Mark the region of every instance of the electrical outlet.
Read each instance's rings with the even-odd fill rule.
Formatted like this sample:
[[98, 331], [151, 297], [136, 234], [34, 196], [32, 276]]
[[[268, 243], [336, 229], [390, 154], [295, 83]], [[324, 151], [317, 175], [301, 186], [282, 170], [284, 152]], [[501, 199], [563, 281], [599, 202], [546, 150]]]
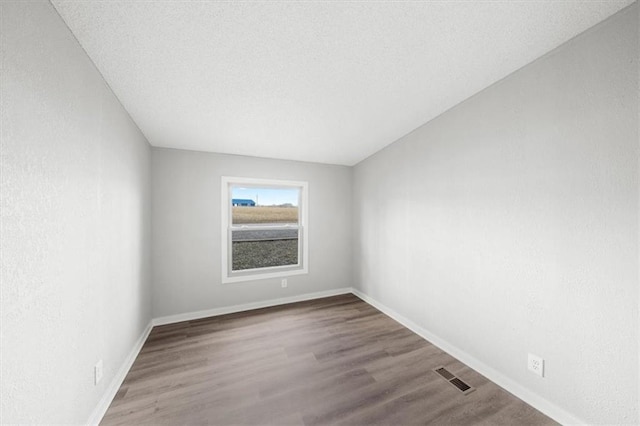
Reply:
[[528, 353], [528, 369], [535, 374], [541, 377], [544, 377], [544, 359], [538, 356]]
[[94, 384], [97, 385], [101, 380], [103, 376], [103, 361], [99, 360], [94, 367]]
[[286, 288], [288, 285], [287, 279], [285, 278], [281, 280], [281, 286], [282, 288]]

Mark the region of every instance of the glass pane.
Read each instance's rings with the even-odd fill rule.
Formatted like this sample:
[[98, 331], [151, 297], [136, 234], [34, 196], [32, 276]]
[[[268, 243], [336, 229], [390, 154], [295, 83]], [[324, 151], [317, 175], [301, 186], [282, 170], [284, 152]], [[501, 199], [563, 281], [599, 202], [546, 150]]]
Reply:
[[231, 201], [232, 207], [232, 224], [281, 224], [285, 223], [294, 224], [299, 224], [299, 215], [298, 208], [300, 189], [288, 187], [284, 188], [242, 187], [232, 186], [231, 191], [232, 197]]
[[232, 271], [269, 267], [294, 265], [298, 264], [298, 229], [249, 230], [242, 230], [232, 231]]

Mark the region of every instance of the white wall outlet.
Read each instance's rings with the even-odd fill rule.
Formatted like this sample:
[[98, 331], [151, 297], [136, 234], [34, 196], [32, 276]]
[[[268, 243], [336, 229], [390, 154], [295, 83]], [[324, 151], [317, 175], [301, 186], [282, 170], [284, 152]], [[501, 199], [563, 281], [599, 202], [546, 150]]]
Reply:
[[536, 355], [528, 353], [528, 369], [535, 374], [541, 377], [544, 377], [544, 359]]
[[102, 380], [103, 374], [103, 361], [99, 360], [94, 367], [94, 384], [96, 385]]
[[288, 285], [287, 279], [285, 278], [281, 280], [281, 286], [282, 288], [286, 288]]

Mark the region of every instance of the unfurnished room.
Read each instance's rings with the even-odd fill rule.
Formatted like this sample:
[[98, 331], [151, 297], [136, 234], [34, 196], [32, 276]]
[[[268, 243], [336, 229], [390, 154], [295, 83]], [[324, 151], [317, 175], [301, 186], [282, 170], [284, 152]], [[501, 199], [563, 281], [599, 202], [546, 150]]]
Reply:
[[0, 37], [0, 424], [192, 425], [640, 425], [640, 116], [638, 2], [630, 0], [237, 1], [155, 0], [2, 0]]

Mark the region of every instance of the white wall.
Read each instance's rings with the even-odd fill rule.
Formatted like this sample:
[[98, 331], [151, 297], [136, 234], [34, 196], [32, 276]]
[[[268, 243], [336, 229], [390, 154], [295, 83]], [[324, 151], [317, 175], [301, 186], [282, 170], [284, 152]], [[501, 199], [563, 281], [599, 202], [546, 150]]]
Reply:
[[[638, 412], [638, 195], [638, 3], [435, 119], [354, 167], [354, 274], [358, 289], [484, 364], [558, 406], [561, 410], [590, 423], [640, 423]], [[542, 379], [526, 371], [528, 351], [546, 358], [547, 376]]]
[[[152, 152], [152, 224], [153, 314], [157, 317], [194, 312], [331, 290], [351, 286], [351, 169], [347, 167], [168, 149], [154, 148]], [[236, 283], [221, 284], [221, 176], [228, 176], [309, 181], [309, 274], [288, 277], [288, 288], [281, 288], [279, 278]]]
[[[0, 5], [2, 74], [1, 87], [1, 276], [1, 423], [85, 423], [151, 318], [150, 289], [150, 210], [150, 147], [49, 2], [4, 2]], [[98, 386], [93, 385], [93, 368], [98, 359], [104, 359], [104, 378]]]

